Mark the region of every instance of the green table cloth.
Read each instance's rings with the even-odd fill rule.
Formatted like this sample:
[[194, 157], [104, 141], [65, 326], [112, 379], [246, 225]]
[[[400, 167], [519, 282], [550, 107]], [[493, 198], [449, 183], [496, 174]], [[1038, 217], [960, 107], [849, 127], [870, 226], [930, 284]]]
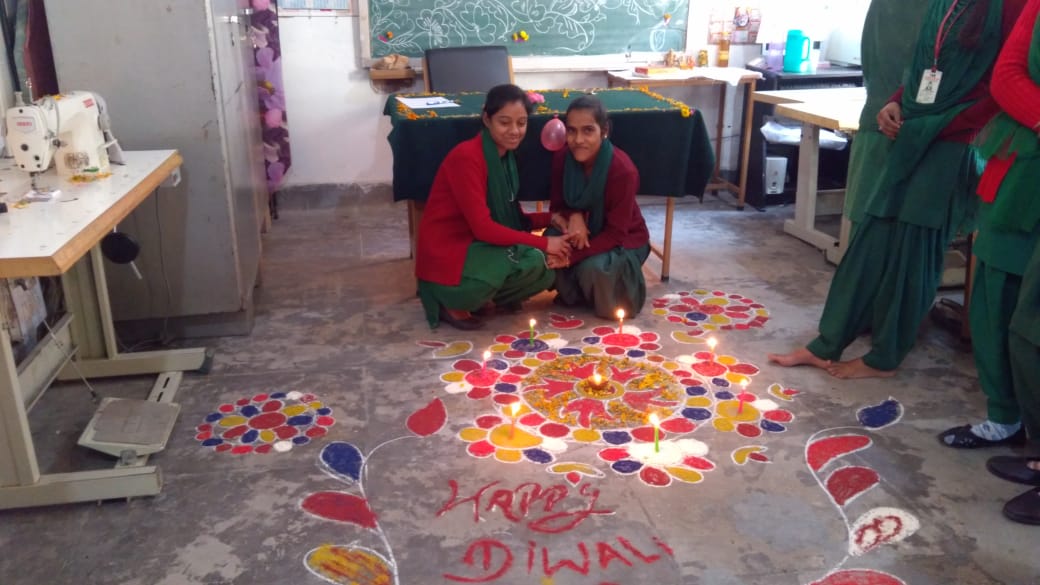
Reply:
[[[610, 136], [613, 143], [629, 155], [640, 172], [640, 194], [678, 197], [702, 194], [713, 172], [715, 159], [701, 111], [655, 94], [637, 89], [619, 89], [595, 90], [595, 96], [601, 100], [608, 111], [612, 125]], [[443, 96], [459, 104], [458, 108], [409, 109], [391, 95], [385, 104], [384, 114], [391, 117], [392, 129], [388, 137], [393, 153], [393, 200], [426, 200], [439, 166], [450, 150], [459, 143], [474, 136], [481, 127], [480, 114], [485, 95], [482, 91], [453, 94], [399, 94], [404, 97]], [[555, 115], [562, 115], [571, 101], [586, 92], [569, 90], [538, 91], [545, 99], [530, 119], [527, 133], [517, 152], [521, 181], [519, 197], [527, 201], [548, 200], [550, 191], [550, 172], [552, 153], [541, 145], [540, 135], [544, 124]]]

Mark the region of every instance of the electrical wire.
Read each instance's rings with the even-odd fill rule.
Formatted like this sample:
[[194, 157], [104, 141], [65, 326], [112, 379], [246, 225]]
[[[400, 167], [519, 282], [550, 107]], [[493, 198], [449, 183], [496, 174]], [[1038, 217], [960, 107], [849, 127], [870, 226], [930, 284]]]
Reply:
[[77, 362], [73, 357], [71, 351], [66, 348], [44, 318], [43, 323], [53, 339], [55, 344], [75, 370], [91, 394], [92, 400], [95, 404], [100, 403], [100, 396], [91, 385], [80, 369]]

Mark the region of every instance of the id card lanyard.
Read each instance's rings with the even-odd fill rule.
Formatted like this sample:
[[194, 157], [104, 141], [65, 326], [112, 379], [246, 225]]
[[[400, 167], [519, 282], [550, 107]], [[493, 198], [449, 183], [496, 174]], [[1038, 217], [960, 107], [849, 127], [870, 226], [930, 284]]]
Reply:
[[938, 61], [941, 50], [955, 24], [967, 8], [970, 2], [966, 2], [960, 10], [954, 13], [959, 0], [953, 0], [950, 7], [940, 24], [937, 34], [934, 48], [933, 63], [932, 67], [923, 71], [916, 100], [920, 104], [933, 104], [937, 96], [942, 77], [942, 71], [938, 69]]

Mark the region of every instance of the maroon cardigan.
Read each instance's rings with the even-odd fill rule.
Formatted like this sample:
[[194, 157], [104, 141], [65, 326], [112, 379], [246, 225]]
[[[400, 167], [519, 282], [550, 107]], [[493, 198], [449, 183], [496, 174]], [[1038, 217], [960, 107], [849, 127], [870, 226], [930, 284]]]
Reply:
[[[639, 173], [627, 154], [615, 147], [608, 173], [604, 195], [605, 203], [603, 231], [590, 239], [588, 248], [572, 250], [570, 257], [571, 264], [576, 264], [585, 258], [605, 252], [619, 246], [628, 249], [640, 248], [649, 242], [649, 233], [636, 199], [639, 186]], [[563, 149], [553, 157], [550, 211], [568, 217], [576, 211], [567, 207], [563, 195], [563, 179], [564, 163], [567, 150]]]
[[[448, 286], [457, 286], [460, 282], [469, 245], [476, 240], [499, 246], [526, 245], [545, 251], [548, 243], [547, 238], [512, 229], [495, 222], [491, 217], [487, 202], [488, 171], [483, 152], [482, 137], [478, 135], [461, 143], [451, 150], [438, 169], [418, 229], [415, 273], [418, 279]], [[547, 227], [548, 213], [526, 214], [535, 229]]]

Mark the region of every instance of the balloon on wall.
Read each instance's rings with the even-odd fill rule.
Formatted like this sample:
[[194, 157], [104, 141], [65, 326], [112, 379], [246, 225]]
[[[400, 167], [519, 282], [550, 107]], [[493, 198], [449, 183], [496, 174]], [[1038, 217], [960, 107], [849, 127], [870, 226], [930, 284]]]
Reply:
[[566, 129], [564, 123], [556, 116], [546, 123], [541, 132], [541, 141], [543, 146], [550, 151], [557, 151], [564, 147], [566, 143]]

